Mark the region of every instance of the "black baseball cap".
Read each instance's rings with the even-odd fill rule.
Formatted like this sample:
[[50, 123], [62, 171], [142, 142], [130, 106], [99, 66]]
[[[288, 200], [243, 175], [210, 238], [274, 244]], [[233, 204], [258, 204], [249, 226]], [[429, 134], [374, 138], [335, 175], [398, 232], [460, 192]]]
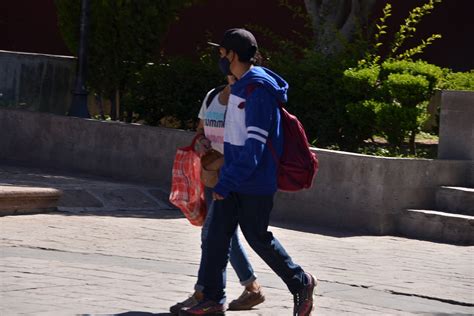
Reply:
[[211, 45], [217, 47], [222, 47], [228, 50], [232, 50], [238, 54], [244, 60], [248, 59], [248, 60], [254, 57], [258, 49], [257, 41], [252, 33], [242, 28], [233, 28], [225, 31], [223, 38], [220, 43], [209, 42], [207, 43]]

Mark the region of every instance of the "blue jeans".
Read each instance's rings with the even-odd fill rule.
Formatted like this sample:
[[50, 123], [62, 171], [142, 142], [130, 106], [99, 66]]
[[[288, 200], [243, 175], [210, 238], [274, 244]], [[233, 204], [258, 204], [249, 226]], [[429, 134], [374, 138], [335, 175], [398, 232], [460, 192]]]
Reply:
[[[252, 267], [249, 261], [245, 250], [239, 239], [237, 228], [231, 238], [230, 245], [230, 251], [228, 248], [228, 256], [230, 256], [230, 262], [238, 277], [241, 285], [245, 286], [250, 284], [257, 279]], [[202, 244], [200, 248], [205, 249], [204, 245], [209, 235], [209, 228], [214, 212], [214, 202], [212, 198], [212, 189], [205, 187], [205, 194], [206, 204], [208, 207], [206, 219], [202, 228], [201, 235], [201, 240]], [[201, 262], [198, 274], [198, 279], [194, 289], [197, 291], [203, 291], [204, 287], [203, 282], [203, 258], [201, 258]]]
[[251, 247], [286, 284], [291, 293], [295, 294], [305, 286], [308, 281], [302, 268], [294, 263], [281, 244], [268, 230], [269, 218], [273, 205], [273, 195], [256, 196], [237, 193], [232, 192], [226, 199], [214, 201], [214, 211], [209, 223], [209, 230], [207, 240], [203, 245], [201, 264], [201, 272], [203, 280], [205, 298], [221, 303], [225, 302], [226, 267], [229, 255], [229, 246], [238, 224], [243, 234]]

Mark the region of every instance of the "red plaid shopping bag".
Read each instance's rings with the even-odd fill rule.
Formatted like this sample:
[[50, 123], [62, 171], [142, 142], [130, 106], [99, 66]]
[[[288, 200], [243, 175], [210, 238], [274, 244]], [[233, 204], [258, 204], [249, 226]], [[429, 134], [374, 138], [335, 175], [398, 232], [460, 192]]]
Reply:
[[190, 222], [192, 224], [198, 226], [202, 226], [206, 217], [207, 210], [206, 208], [204, 196], [204, 187], [200, 179], [200, 170], [201, 172], [200, 158], [194, 149], [195, 138], [190, 146], [177, 149], [173, 166], [172, 175], [172, 185], [169, 199], [172, 204], [179, 208]]

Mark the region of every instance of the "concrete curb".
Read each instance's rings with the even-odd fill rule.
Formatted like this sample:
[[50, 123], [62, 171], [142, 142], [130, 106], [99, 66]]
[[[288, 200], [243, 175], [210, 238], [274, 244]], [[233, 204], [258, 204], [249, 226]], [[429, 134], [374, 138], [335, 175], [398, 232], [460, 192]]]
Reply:
[[62, 191], [54, 188], [34, 187], [24, 186], [2, 185], [0, 188], [0, 216], [40, 213], [49, 212], [56, 210], [57, 204], [62, 194]]

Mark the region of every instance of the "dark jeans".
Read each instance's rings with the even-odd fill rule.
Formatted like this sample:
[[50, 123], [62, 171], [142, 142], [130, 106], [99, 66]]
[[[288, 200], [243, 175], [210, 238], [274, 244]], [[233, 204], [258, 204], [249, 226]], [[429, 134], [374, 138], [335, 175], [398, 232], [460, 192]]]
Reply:
[[251, 247], [286, 284], [290, 291], [294, 294], [304, 287], [307, 281], [304, 272], [300, 266], [294, 263], [283, 247], [268, 229], [269, 218], [273, 205], [273, 195], [260, 196], [231, 193], [226, 199], [214, 202], [214, 212], [210, 222], [207, 242], [203, 246], [201, 264], [205, 297], [214, 301], [223, 303], [225, 299], [226, 267], [228, 261], [230, 241], [239, 223], [242, 232]]
[[[240, 241], [237, 230], [236, 230], [231, 239], [230, 248], [230, 262], [236, 273], [242, 286], [247, 286], [256, 280], [256, 275], [249, 261], [245, 250]], [[205, 222], [202, 228], [201, 239], [201, 248], [203, 248], [209, 233], [209, 226], [213, 216], [214, 210], [214, 202], [212, 199], [212, 189], [205, 187], [205, 195], [206, 203], [208, 207], [207, 211], [208, 211]], [[201, 260], [200, 268], [198, 272], [198, 279], [194, 290], [202, 292], [204, 288], [203, 283], [203, 273], [204, 265]]]

